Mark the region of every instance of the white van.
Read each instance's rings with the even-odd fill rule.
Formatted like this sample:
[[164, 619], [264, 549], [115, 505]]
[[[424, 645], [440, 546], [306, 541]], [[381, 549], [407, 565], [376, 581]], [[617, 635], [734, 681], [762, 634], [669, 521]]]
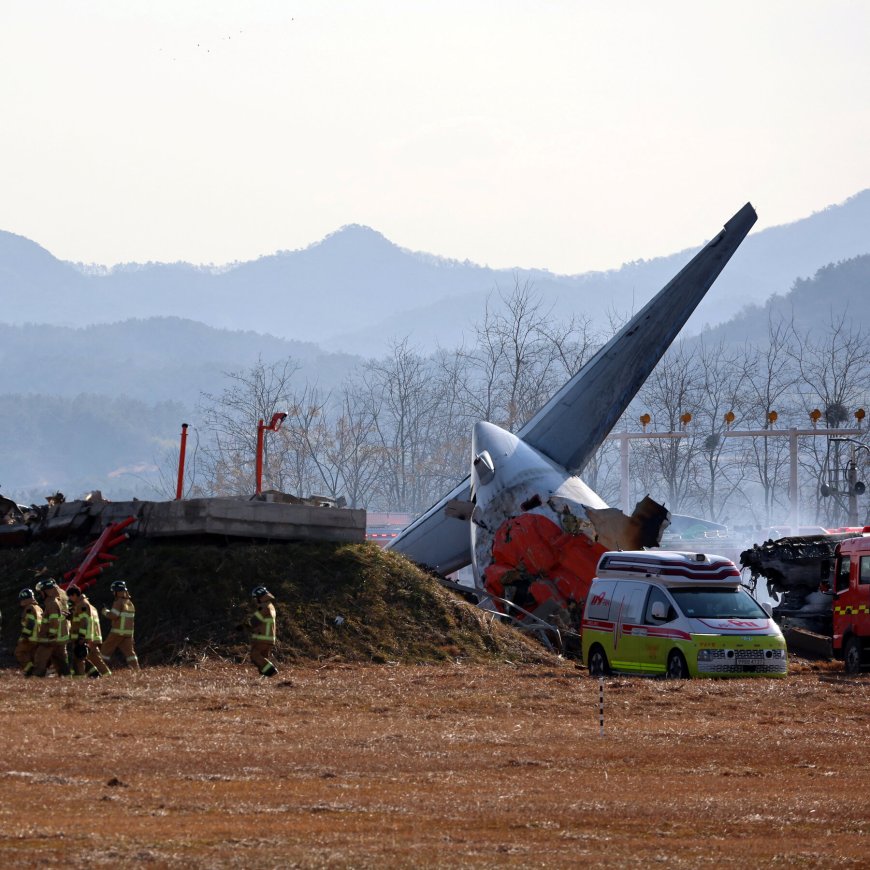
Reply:
[[769, 613], [740, 583], [740, 571], [725, 557], [674, 551], [622, 551], [603, 554], [586, 600], [582, 622], [582, 658], [593, 677], [614, 672], [664, 675], [675, 679], [692, 676], [786, 676], [787, 654], [784, 637]]

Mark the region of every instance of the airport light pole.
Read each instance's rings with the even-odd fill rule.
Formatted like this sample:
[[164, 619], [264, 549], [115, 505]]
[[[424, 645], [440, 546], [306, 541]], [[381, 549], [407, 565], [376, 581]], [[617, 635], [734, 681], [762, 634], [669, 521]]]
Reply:
[[256, 460], [256, 489], [255, 494], [259, 495], [262, 490], [263, 456], [264, 450], [264, 433], [267, 431], [277, 432], [288, 414], [284, 412], [277, 412], [273, 414], [269, 424], [265, 426], [263, 418], [258, 420], [257, 435]]

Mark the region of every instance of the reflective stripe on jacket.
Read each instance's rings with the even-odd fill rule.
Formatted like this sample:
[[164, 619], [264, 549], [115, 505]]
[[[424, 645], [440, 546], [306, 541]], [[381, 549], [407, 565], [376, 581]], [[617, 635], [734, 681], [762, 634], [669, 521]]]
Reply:
[[37, 639], [39, 628], [42, 617], [42, 610], [38, 605], [33, 604], [26, 606], [23, 610], [21, 620], [21, 638], [35, 642]]
[[276, 639], [276, 612], [274, 606], [269, 602], [265, 608], [266, 612], [264, 613], [262, 608], [258, 608], [251, 617], [250, 622], [253, 631], [251, 637], [252, 640], [274, 643]]
[[134, 632], [135, 608], [130, 598], [116, 598], [113, 603], [110, 613], [111, 623], [111, 631], [117, 635], [133, 637]]
[[73, 639], [89, 641], [98, 644], [102, 642], [102, 637], [97, 610], [92, 603], [82, 596], [74, 612], [72, 634]]
[[46, 601], [45, 607], [38, 631], [38, 641], [44, 643], [67, 643], [69, 639], [69, 623], [66, 613], [62, 610], [59, 602], [54, 597]]

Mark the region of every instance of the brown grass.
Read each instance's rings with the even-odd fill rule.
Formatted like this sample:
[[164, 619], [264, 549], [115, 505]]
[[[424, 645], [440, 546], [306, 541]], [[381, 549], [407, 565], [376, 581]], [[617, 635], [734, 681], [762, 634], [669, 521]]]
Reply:
[[868, 866], [870, 851], [870, 680], [814, 670], [803, 662], [787, 680], [693, 681], [609, 679], [605, 689], [605, 735], [598, 733], [598, 682], [570, 664], [428, 665], [303, 664], [285, 667], [274, 681], [260, 680], [250, 667], [205, 660], [196, 667], [160, 667], [95, 681], [27, 680], [13, 670], [0, 671], [0, 867], [168, 866], [209, 867], [341, 867], [780, 866]]

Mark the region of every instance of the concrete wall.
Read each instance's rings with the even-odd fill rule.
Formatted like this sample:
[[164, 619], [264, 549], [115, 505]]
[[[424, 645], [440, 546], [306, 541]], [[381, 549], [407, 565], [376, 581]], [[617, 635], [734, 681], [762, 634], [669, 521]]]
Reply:
[[31, 531], [34, 538], [61, 538], [76, 532], [97, 534], [108, 525], [132, 516], [138, 520], [127, 529], [131, 534], [152, 538], [180, 537], [209, 535], [280, 541], [310, 541], [361, 542], [365, 540], [366, 510], [327, 507], [240, 498], [203, 498], [177, 501], [159, 502], [135, 501], [127, 502], [69, 502], [50, 508], [46, 519]]

